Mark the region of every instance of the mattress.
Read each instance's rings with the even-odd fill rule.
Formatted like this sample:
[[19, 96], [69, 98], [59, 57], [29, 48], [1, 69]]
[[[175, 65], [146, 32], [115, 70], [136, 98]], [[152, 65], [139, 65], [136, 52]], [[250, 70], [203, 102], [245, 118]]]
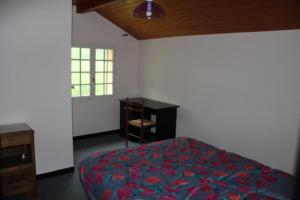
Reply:
[[295, 177], [281, 171], [273, 169], [258, 162], [246, 158], [234, 153], [230, 153], [194, 139], [188, 138], [176, 138], [148, 144], [135, 148], [127, 148], [104, 153], [93, 153], [85, 159], [80, 162], [79, 169], [81, 182], [87, 195], [90, 200], [162, 200], [197, 200], [204, 199], [213, 200], [264, 199], [293, 199], [295, 181]]

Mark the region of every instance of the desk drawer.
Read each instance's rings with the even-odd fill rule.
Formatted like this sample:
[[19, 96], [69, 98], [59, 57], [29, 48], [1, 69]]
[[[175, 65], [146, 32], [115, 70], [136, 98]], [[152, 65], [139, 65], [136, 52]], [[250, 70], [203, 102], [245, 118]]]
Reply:
[[32, 134], [24, 133], [21, 133], [17, 134], [7, 134], [0, 136], [0, 147], [3, 148], [12, 146], [16, 146], [20, 145], [29, 144], [32, 142]]

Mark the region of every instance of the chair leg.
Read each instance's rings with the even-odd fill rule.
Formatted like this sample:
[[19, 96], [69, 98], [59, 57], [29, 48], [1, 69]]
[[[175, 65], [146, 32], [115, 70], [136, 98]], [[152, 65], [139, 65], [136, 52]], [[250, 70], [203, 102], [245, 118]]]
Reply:
[[144, 142], [144, 129], [142, 127], [141, 132], [141, 137], [140, 144], [142, 145]]
[[126, 131], [126, 149], [128, 146], [128, 133]]

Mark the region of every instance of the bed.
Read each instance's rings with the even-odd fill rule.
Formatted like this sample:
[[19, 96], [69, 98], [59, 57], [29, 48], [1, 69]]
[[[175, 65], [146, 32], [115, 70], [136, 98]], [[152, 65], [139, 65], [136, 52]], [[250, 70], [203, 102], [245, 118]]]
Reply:
[[81, 182], [87, 195], [90, 200], [125, 200], [129, 199], [142, 200], [197, 200], [201, 199], [214, 200], [220, 199], [224, 200], [253, 199], [293, 199], [293, 187], [295, 183], [294, 177], [281, 171], [273, 169], [255, 161], [243, 157], [236, 154], [225, 151], [191, 138], [177, 138], [143, 145], [136, 148], [132, 148], [117, 150], [102, 154], [96, 152], [80, 162], [79, 169]]

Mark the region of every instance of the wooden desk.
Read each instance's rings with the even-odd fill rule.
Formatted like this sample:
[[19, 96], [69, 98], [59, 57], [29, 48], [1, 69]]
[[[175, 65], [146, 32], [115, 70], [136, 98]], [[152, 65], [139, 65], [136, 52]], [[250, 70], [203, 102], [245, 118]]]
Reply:
[[[156, 129], [155, 140], [158, 141], [170, 138], [175, 138], [176, 136], [176, 126], [177, 112], [177, 108], [181, 106], [175, 105], [144, 98], [131, 98], [130, 101], [144, 101], [144, 115], [145, 119], [151, 119], [151, 115], [155, 115], [156, 117]], [[121, 136], [125, 136], [124, 127], [125, 129], [125, 112], [124, 108], [126, 105], [126, 99], [121, 99], [120, 102], [120, 124]]]

